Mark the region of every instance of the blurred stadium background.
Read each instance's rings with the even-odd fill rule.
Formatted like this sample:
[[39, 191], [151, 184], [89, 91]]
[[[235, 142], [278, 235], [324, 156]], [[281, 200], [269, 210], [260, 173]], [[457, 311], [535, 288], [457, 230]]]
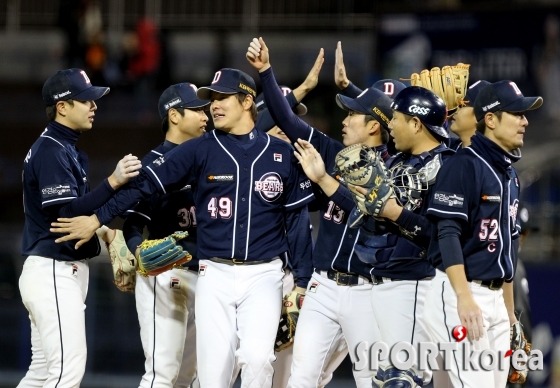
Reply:
[[[26, 371], [30, 358], [29, 322], [18, 292], [18, 279], [23, 262], [20, 251], [23, 216], [21, 201], [21, 164], [30, 146], [47, 124], [40, 90], [44, 81], [57, 70], [70, 67], [85, 68], [94, 84], [111, 86], [112, 92], [99, 102], [93, 132], [83, 135], [77, 145], [89, 154], [93, 186], [109, 175], [122, 155], [132, 153], [141, 157], [162, 140], [156, 106], [160, 92], [171, 83], [189, 81], [201, 86], [209, 84], [215, 71], [223, 67], [239, 68], [258, 78], [244, 57], [249, 39], [261, 34], [271, 49], [271, 59], [278, 82], [294, 87], [304, 79], [321, 47], [325, 48], [325, 62], [318, 87], [304, 100], [310, 111], [305, 120], [338, 140], [344, 112], [335, 106], [336, 87], [333, 81], [334, 49], [341, 40], [348, 77], [362, 89], [382, 78], [405, 78], [421, 69], [463, 62], [471, 64], [470, 81], [510, 79], [516, 81], [525, 95], [543, 95], [544, 108], [528, 114], [529, 124], [522, 159], [516, 166], [521, 176], [524, 200], [539, 231], [532, 233], [520, 253], [527, 269], [534, 326], [533, 344], [545, 354], [545, 371], [531, 374], [528, 386], [560, 387], [560, 294], [559, 290], [560, 268], [560, 97], [560, 1], [556, 0], [378, 0], [374, 1], [346, 0], [215, 0], [211, 1], [165, 0], [0, 0], [0, 104], [1, 110], [0, 179], [0, 387], [14, 387]], [[106, 252], [91, 262], [91, 275], [87, 305], [88, 367], [82, 387], [136, 387], [144, 367], [133, 295], [121, 293], [111, 284], [112, 274]], [[337, 371], [332, 387], [353, 386], [349, 362]], [[118, 219], [111, 226], [120, 227]]]

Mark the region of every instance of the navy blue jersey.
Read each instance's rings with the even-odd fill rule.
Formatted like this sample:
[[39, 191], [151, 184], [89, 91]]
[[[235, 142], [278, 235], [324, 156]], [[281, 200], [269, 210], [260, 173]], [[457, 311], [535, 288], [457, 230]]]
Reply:
[[[518, 238], [520, 227], [517, 213], [520, 189], [517, 173], [511, 164], [520, 158], [506, 152], [486, 137], [477, 133], [472, 139], [471, 146], [459, 150], [454, 157], [449, 160], [440, 172], [435, 189], [429, 201], [428, 215], [436, 222], [440, 219], [454, 219], [459, 221], [462, 229], [460, 238], [467, 280], [489, 280], [501, 278], [508, 280], [513, 279], [517, 256], [511, 240]], [[436, 233], [433, 234], [428, 255], [434, 266], [444, 271]]]
[[[387, 169], [396, 184], [403, 184], [402, 180], [406, 180], [406, 173], [413, 173], [418, 170], [426, 174], [425, 190], [418, 193], [418, 198], [406, 198], [410, 193], [404, 191], [396, 192], [404, 206], [403, 211], [396, 224], [390, 221], [376, 220], [369, 216], [361, 229], [361, 236], [356, 246], [356, 250], [360, 259], [370, 264], [370, 274], [373, 275], [406, 280], [416, 280], [435, 275], [435, 270], [426, 257], [426, 252], [431, 236], [431, 226], [426, 217], [427, 201], [436, 179], [440, 179], [438, 172], [444, 162], [455, 153], [443, 144], [430, 151], [417, 155], [400, 153], [390, 158], [386, 162]], [[404, 223], [409, 218], [409, 226]]]
[[[354, 251], [354, 246], [358, 238], [360, 231], [355, 229], [350, 229], [347, 224], [349, 212], [355, 204], [348, 191], [343, 187], [339, 190], [346, 194], [348, 201], [343, 200], [338, 203], [321, 192], [316, 190], [317, 199], [320, 203], [320, 222], [317, 239], [313, 252], [313, 266], [319, 270], [336, 270], [342, 272], [348, 272], [357, 273], [369, 277], [369, 269], [367, 265], [359, 260]], [[294, 142], [299, 138], [309, 141], [317, 150], [325, 163], [326, 171], [336, 178], [334, 173], [335, 167], [335, 158], [338, 152], [344, 148], [343, 144], [328, 137], [316, 129], [310, 126], [293, 113], [277, 85], [271, 69], [261, 73], [263, 91], [268, 109], [280, 128], [285, 132], [289, 139]], [[348, 202], [352, 204], [350, 208], [343, 204]]]
[[[192, 255], [193, 259], [183, 266], [197, 267], [198, 263], [196, 242], [197, 238], [197, 226], [193, 192], [193, 182], [180, 189], [163, 195], [155, 194], [147, 200], [140, 203], [133, 209], [128, 211], [124, 229], [129, 249], [134, 252], [143, 239], [142, 230], [146, 225], [149, 233], [148, 239], [159, 239], [167, 237], [176, 231], [188, 231], [188, 237], [179, 241], [180, 245]], [[148, 153], [142, 160], [142, 165], [147, 166], [155, 160], [176, 147], [177, 145], [166, 140], [156, 148]], [[131, 233], [134, 238], [128, 238]]]
[[22, 254], [26, 256], [31, 255], [38, 255], [66, 261], [78, 260], [95, 257], [100, 253], [100, 246], [97, 238], [93, 238], [75, 251], [75, 240], [59, 243], [53, 241], [61, 236], [48, 231], [59, 215], [58, 210], [63, 206], [84, 195], [89, 192], [89, 184], [87, 176], [88, 166], [87, 155], [74, 147], [80, 133], [55, 122], [51, 122], [45, 130], [32, 146], [24, 160], [23, 167], [23, 182], [25, 223], [24, 228], [22, 246]]
[[[193, 181], [197, 182], [194, 197], [198, 234], [198, 259], [217, 257], [254, 261], [271, 259], [289, 250], [292, 254], [294, 274], [298, 279], [298, 285], [306, 286], [305, 277], [310, 275], [311, 265], [310, 255], [311, 244], [306, 204], [314, 199], [309, 180], [296, 167], [293, 146], [254, 129], [248, 135], [237, 136], [216, 130], [182, 144], [143, 168], [141, 175], [125, 189], [116, 194], [114, 198], [95, 212], [100, 222], [104, 223], [131, 207], [137, 201], [148, 197], [156, 191], [163, 194], [182, 188]], [[301, 227], [307, 238], [295, 239], [299, 243], [288, 246], [288, 239], [299, 232], [293, 230], [295, 213], [304, 215]]]

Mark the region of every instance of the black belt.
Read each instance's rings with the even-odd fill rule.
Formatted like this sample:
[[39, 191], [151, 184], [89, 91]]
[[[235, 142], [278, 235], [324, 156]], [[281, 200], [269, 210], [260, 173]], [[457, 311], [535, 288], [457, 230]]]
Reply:
[[501, 278], [499, 279], [495, 279], [482, 281], [478, 280], [472, 280], [473, 283], [476, 283], [481, 285], [482, 286], [486, 287], [491, 290], [499, 290], [503, 287], [504, 281], [505, 280]]
[[253, 265], [257, 264], [268, 263], [272, 261], [273, 260], [262, 260], [256, 261], [242, 260], [226, 258], [220, 258], [214, 257], [209, 259], [209, 260], [214, 262], [219, 263], [230, 265]]
[[336, 282], [337, 285], [348, 286], [360, 285], [360, 279], [364, 283], [371, 283], [369, 279], [363, 276], [356, 274], [349, 273], [345, 273], [333, 270], [323, 271], [316, 269], [315, 268], [315, 272], [321, 275], [322, 272], [327, 274], [327, 278]]
[[[384, 277], [376, 275], [372, 275], [373, 286], [374, 285], [378, 285], [390, 282], [397, 281], [404, 281], [407, 279], [396, 279]], [[415, 280], [422, 281], [431, 280], [435, 277], [431, 276], [433, 277], [428, 277], [421, 279], [411, 279], [411, 281], [417, 281]]]

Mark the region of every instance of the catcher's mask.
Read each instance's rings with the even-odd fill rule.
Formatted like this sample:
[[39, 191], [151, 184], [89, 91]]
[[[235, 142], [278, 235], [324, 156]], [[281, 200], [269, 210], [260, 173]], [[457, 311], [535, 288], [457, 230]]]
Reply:
[[397, 111], [410, 116], [416, 117], [434, 134], [438, 137], [445, 139], [449, 138], [449, 134], [443, 125], [447, 117], [447, 109], [444, 101], [434, 93], [427, 89], [417, 86], [410, 86], [401, 91], [395, 98], [391, 106], [393, 110]]
[[422, 192], [428, 190], [428, 179], [426, 173], [423, 171], [419, 171], [413, 167], [400, 163], [388, 169], [387, 174], [391, 182], [391, 186], [395, 193], [397, 202], [404, 208], [408, 210], [413, 211], [421, 206], [422, 198]]

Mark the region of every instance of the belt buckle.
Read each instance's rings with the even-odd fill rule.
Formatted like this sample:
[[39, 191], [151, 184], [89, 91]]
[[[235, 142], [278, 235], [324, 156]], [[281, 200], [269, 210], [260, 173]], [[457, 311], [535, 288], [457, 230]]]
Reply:
[[238, 265], [246, 264], [244, 263], [246, 262], [242, 260], [232, 259], [232, 263]]
[[[335, 279], [337, 285], [348, 286], [349, 284], [349, 275], [338, 272], [336, 272]], [[344, 280], [343, 280], [340, 279], [345, 279], [346, 281], [345, 283]]]
[[488, 286], [489, 289], [492, 290], [500, 290], [503, 284], [503, 281], [497, 280], [493, 279], [495, 280], [491, 280], [489, 285]]

